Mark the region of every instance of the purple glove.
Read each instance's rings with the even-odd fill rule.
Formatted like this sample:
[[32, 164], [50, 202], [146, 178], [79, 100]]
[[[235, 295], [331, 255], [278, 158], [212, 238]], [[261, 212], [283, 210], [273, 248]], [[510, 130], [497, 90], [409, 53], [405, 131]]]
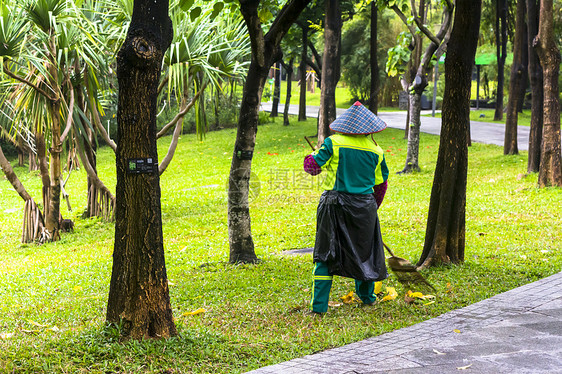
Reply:
[[373, 194], [377, 203], [379, 209], [383, 201], [388, 185], [388, 181], [385, 181], [384, 183], [377, 185], [374, 186], [374, 192]]
[[314, 175], [318, 175], [322, 171], [320, 167], [315, 160], [313, 156], [314, 155], [309, 155], [305, 156], [303, 165], [304, 171], [314, 176]]

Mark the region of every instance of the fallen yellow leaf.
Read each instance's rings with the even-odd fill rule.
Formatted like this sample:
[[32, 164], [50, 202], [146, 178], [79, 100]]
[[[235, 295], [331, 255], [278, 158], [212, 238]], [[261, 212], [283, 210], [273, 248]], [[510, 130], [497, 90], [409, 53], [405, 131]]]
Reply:
[[426, 299], [435, 299], [435, 296], [433, 295], [424, 295], [423, 293], [419, 292], [412, 292], [410, 289], [406, 294], [406, 296], [413, 298]]
[[206, 309], [202, 308], [200, 308], [194, 311], [188, 312], [183, 313], [182, 316], [190, 316], [200, 314], [206, 312]]
[[461, 331], [457, 329], [454, 329], [453, 332], [457, 333], [461, 333]]
[[44, 325], [39, 323], [32, 320], [27, 319], [27, 321], [31, 324], [35, 326], [42, 327], [48, 327], [48, 325]]
[[80, 286], [74, 286], [73, 289], [74, 292], [76, 293], [82, 290], [82, 287]]
[[382, 282], [375, 282], [374, 287], [374, 293], [377, 294], [381, 292], [382, 288]]
[[346, 304], [351, 304], [354, 300], [354, 296], [353, 298], [354, 293], [355, 292], [351, 291], [349, 293], [339, 298]]
[[382, 301], [387, 301], [394, 300], [397, 296], [398, 295], [394, 287], [386, 287], [386, 294], [383, 298]]

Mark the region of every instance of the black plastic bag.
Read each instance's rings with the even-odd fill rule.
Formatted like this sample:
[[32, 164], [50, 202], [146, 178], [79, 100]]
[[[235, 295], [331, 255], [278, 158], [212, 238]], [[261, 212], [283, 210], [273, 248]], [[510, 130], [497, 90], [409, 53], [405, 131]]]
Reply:
[[336, 191], [325, 191], [321, 196], [317, 211], [317, 226], [316, 239], [313, 258], [315, 262], [323, 262], [327, 264], [331, 275], [338, 275], [364, 281], [379, 281], [387, 278], [388, 274], [386, 267], [376, 201], [372, 194], [360, 195], [343, 193]]

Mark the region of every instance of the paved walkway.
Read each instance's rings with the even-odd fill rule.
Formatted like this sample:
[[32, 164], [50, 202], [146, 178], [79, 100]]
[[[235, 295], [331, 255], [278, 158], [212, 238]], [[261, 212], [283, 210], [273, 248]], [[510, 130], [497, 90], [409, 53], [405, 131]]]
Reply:
[[502, 373], [562, 373], [562, 282], [562, 272], [457, 310], [452, 311], [421, 323], [372, 338], [289, 361], [255, 370], [249, 373], [256, 374], [359, 374], [388, 373], [402, 374], [481, 373], [489, 374]]
[[[472, 141], [488, 144], [493, 144], [503, 146], [504, 142], [505, 125], [496, 123], [484, 122], [477, 122], [473, 121], [471, 124], [471, 135]], [[380, 118], [386, 122], [388, 127], [394, 128], [405, 129], [407, 114], [404, 110], [398, 112], [383, 112], [379, 113]], [[420, 130], [426, 133], [439, 135], [441, 128], [441, 118], [423, 116], [423, 114], [430, 114], [432, 111], [422, 111], [421, 124]], [[529, 140], [529, 127], [525, 126], [518, 126], [518, 150], [527, 152]], [[317, 118], [319, 107], [307, 106], [307, 117]], [[298, 115], [298, 106], [291, 104], [289, 110], [289, 114]], [[265, 111], [271, 111], [271, 103], [262, 103], [262, 109]], [[280, 104], [279, 109], [281, 115], [284, 108], [284, 104]], [[337, 116], [346, 110], [337, 108]]]
[[[399, 374], [414, 373], [485, 373], [562, 373], [562, 272], [551, 276], [415, 325], [344, 346], [254, 370], [252, 374], [355, 374], [392, 373]], [[479, 123], [473, 126], [473, 141], [503, 145], [503, 127], [493, 123], [483, 125]], [[394, 113], [381, 113], [381, 117], [391, 127], [403, 128], [406, 114]], [[440, 119], [422, 117], [422, 131], [439, 134]], [[526, 135], [521, 127], [519, 149], [527, 149]], [[485, 133], [480, 127], [489, 127]], [[309, 116], [315, 116], [313, 108]]]

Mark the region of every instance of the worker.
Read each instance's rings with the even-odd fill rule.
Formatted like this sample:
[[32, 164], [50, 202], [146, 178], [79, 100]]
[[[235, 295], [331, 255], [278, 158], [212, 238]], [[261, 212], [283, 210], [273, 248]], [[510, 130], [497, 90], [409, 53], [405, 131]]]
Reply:
[[327, 313], [333, 275], [341, 276], [355, 279], [355, 292], [365, 305], [375, 305], [374, 283], [388, 277], [379, 222], [377, 211], [383, 201], [387, 188], [388, 170], [382, 148], [377, 144], [372, 135], [385, 129], [387, 124], [357, 101], [330, 125], [330, 129], [336, 133], [326, 139], [318, 150], [304, 158], [304, 170], [311, 175], [316, 175], [323, 171], [327, 174], [321, 187], [325, 190], [321, 195], [317, 210], [316, 238], [313, 255], [314, 266], [311, 308], [313, 313]]

